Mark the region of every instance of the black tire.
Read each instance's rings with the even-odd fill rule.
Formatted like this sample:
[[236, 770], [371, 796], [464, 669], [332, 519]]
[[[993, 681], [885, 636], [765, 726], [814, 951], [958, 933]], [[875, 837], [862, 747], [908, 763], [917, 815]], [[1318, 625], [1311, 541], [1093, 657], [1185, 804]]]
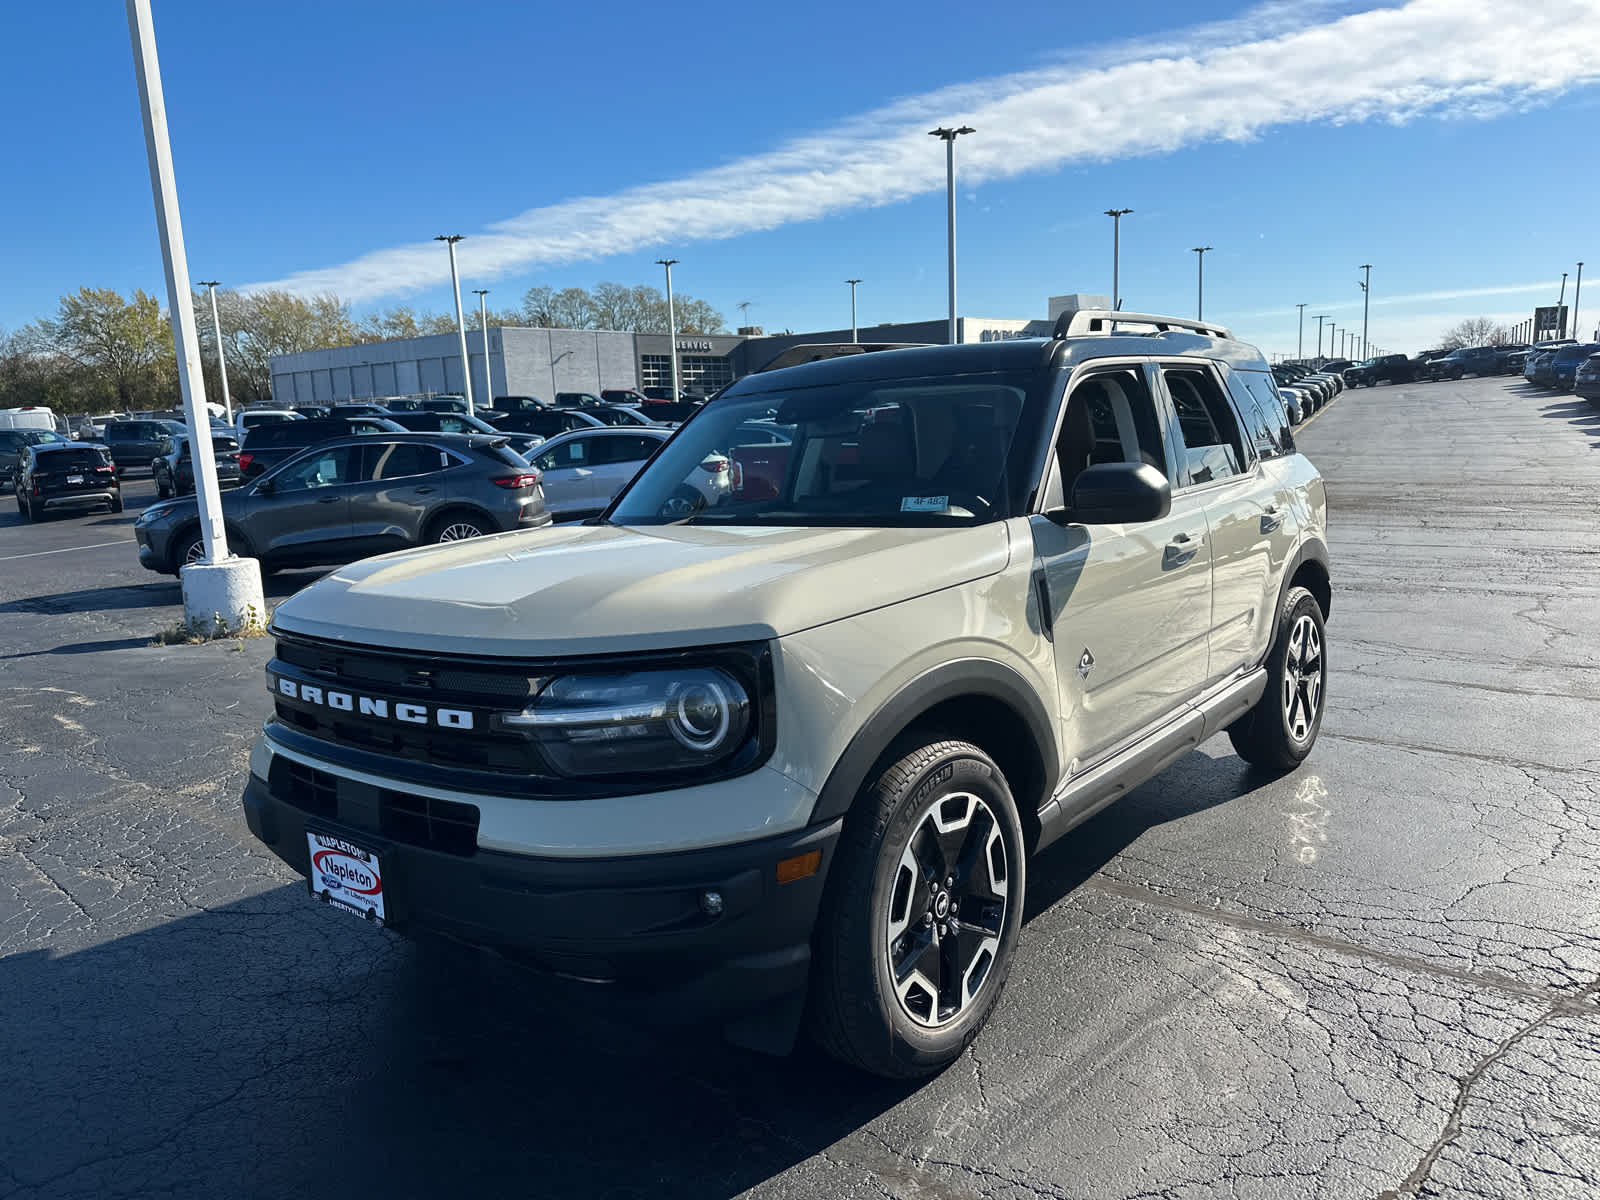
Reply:
[[173, 497], [173, 491], [164, 478], [158, 476], [156, 480], [156, 484], [158, 499], [167, 499]]
[[183, 566], [187, 564], [195, 547], [199, 546], [203, 554], [203, 535], [199, 529], [195, 529], [179, 538], [174, 545], [172, 563], [174, 575], [180, 574]]
[[[809, 1020], [812, 1036], [827, 1053], [854, 1067], [887, 1078], [916, 1078], [933, 1074], [957, 1059], [975, 1038], [1000, 998], [1020, 932], [1026, 881], [1025, 840], [1007, 780], [990, 757], [975, 745], [930, 734], [902, 739], [880, 759], [881, 770], [858, 794], [839, 841], [815, 933]], [[897, 971], [906, 988], [898, 992], [893, 981]], [[915, 967], [940, 975], [936, 982]]]
[[1263, 768], [1288, 771], [1296, 767], [1308, 756], [1315, 743], [1325, 709], [1327, 672], [1325, 626], [1321, 608], [1314, 596], [1304, 588], [1293, 587], [1286, 596], [1267, 658], [1268, 680], [1266, 691], [1254, 707], [1227, 730], [1235, 751], [1244, 761]]
[[464, 540], [485, 535], [494, 531], [487, 521], [471, 512], [447, 513], [433, 521], [427, 532], [426, 541], [433, 544], [450, 541]]
[[37, 523], [42, 520], [44, 515], [42, 510], [42, 506], [36, 504], [29, 498], [24, 509], [24, 514], [29, 522]]
[[685, 484], [679, 486], [662, 504], [658, 515], [664, 518], [682, 518], [690, 516], [706, 507], [706, 501], [704, 495], [692, 486]]
[[123, 513], [125, 506], [124, 502], [120, 494], [114, 496], [109, 502], [109, 511], [114, 514]]

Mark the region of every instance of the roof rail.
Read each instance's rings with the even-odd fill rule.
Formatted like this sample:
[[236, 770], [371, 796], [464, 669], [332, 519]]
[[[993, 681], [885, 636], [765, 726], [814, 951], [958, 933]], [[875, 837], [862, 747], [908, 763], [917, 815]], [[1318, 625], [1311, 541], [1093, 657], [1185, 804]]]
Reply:
[[845, 356], [895, 349], [913, 348], [927, 345], [923, 343], [902, 342], [870, 343], [850, 342], [846, 343], [800, 343], [786, 349], [751, 373], [761, 373], [784, 368], [806, 362], [820, 361]]
[[1110, 334], [1116, 332], [1116, 327], [1123, 324], [1153, 326], [1157, 333], [1181, 330], [1232, 340], [1234, 335], [1228, 328], [1213, 323], [1161, 315], [1101, 309], [1082, 309], [1063, 313], [1057, 320], [1052, 336], [1056, 339], [1086, 334]]

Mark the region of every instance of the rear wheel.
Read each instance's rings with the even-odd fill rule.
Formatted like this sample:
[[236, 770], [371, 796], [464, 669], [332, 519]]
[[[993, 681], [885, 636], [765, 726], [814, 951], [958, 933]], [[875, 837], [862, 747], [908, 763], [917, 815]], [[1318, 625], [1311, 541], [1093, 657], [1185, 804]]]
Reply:
[[435, 522], [430, 531], [428, 540], [433, 543], [444, 543], [484, 536], [489, 530], [486, 523], [482, 518], [469, 514], [458, 513], [446, 515]]
[[201, 561], [204, 556], [204, 541], [201, 532], [197, 529], [181, 537], [174, 548], [173, 562], [176, 574], [183, 567]]
[[665, 500], [661, 506], [659, 515], [668, 518], [686, 518], [706, 506], [705, 498], [698, 490], [686, 484], [681, 486]]
[[157, 494], [159, 499], [167, 499], [173, 496], [173, 491], [167, 480], [164, 476], [158, 476], [156, 480]]
[[109, 503], [109, 510], [113, 513], [122, 513], [125, 507], [124, 502], [120, 494], [113, 496]]
[[1324, 618], [1318, 601], [1305, 588], [1293, 587], [1287, 595], [1268, 656], [1268, 684], [1265, 693], [1251, 710], [1227, 729], [1235, 751], [1248, 763], [1272, 769], [1289, 770], [1299, 765], [1310, 753], [1318, 734], [1323, 713], [1327, 673]]
[[932, 737], [902, 743], [903, 751], [857, 797], [838, 845], [814, 939], [815, 966], [810, 1013], [813, 1036], [830, 1054], [856, 1067], [885, 1077], [912, 1078], [932, 1074], [955, 1060], [974, 1039], [998, 1002], [1020, 931], [1025, 885], [1024, 838], [1012, 794], [998, 766], [974, 744]]
[[43, 519], [43, 504], [37, 504], [29, 497], [23, 510], [27, 519], [31, 522], [38, 522]]

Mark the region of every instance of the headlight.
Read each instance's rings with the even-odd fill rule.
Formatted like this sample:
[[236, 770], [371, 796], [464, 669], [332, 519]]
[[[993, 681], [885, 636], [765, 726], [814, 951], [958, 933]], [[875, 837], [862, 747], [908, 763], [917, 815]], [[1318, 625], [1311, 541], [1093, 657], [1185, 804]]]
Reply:
[[716, 667], [687, 669], [562, 676], [552, 679], [523, 711], [495, 718], [503, 728], [530, 735], [555, 770], [570, 777], [648, 773], [715, 765], [744, 746], [751, 726], [750, 698], [741, 682]]

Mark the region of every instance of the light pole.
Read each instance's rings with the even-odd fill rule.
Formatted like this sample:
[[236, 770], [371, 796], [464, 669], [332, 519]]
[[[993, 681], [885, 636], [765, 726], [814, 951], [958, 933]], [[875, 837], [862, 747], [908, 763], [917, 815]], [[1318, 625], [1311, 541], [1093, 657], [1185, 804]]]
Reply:
[[1317, 354], [1316, 356], [1319, 360], [1322, 356], [1323, 324], [1325, 320], [1329, 319], [1327, 314], [1314, 316], [1318, 323], [1318, 333]]
[[672, 266], [677, 264], [679, 260], [671, 259], [656, 260], [658, 265], [665, 267], [669, 333], [670, 377], [673, 404], [679, 402], [681, 395], [679, 388], [679, 373], [675, 329], [675, 315], [672, 285]]
[[[265, 608], [258, 562], [252, 559], [236, 559], [230, 554], [223, 520], [195, 324], [191, 290], [150, 0], [126, 0], [126, 11], [164, 269], [180, 387], [189, 432], [203, 558], [179, 566], [186, 621], [211, 627], [218, 621], [235, 630], [263, 623]], [[188, 557], [180, 543], [179, 554]]]
[[464, 320], [459, 282], [455, 244], [464, 239], [464, 235], [454, 234], [452, 235], [437, 235], [434, 240], [442, 241], [448, 244], [454, 298], [458, 327], [459, 348], [463, 371], [465, 393], [470, 415], [475, 412], [470, 372], [470, 364], [465, 333]]
[[1299, 326], [1297, 338], [1297, 360], [1303, 359], [1303, 343], [1304, 321], [1305, 317], [1304, 310], [1307, 306], [1306, 302], [1295, 305], [1299, 311]]
[[485, 393], [486, 405], [492, 404], [492, 395], [493, 391], [488, 329], [485, 298], [488, 293], [488, 289], [473, 289], [474, 294], [478, 295], [480, 299], [480, 319], [483, 347], [483, 354], [485, 361]]
[[1191, 248], [1197, 255], [1198, 278], [1197, 283], [1197, 320], [1203, 320], [1203, 255], [1214, 248], [1210, 246]]
[[1120, 311], [1120, 220], [1123, 216], [1134, 212], [1131, 208], [1114, 209], [1105, 210], [1105, 215], [1113, 217], [1114, 231], [1113, 277], [1113, 311]]
[[949, 293], [949, 311], [948, 342], [955, 345], [957, 338], [956, 218], [954, 163], [954, 144], [957, 137], [976, 132], [972, 126], [962, 126], [957, 128], [942, 127], [929, 131], [929, 135], [937, 137], [945, 142], [947, 151], [948, 289]]
[[208, 288], [213, 320], [214, 335], [216, 339], [222, 392], [227, 422], [232, 426], [233, 418], [222, 340], [222, 335], [215, 296], [215, 291], [219, 281], [199, 281], [200, 285]]
[[857, 285], [863, 281], [857, 278], [845, 280], [850, 287], [851, 291], [851, 342], [854, 343], [858, 341], [856, 294]]
[[1577, 264], [1577, 274], [1575, 284], [1574, 302], [1572, 310], [1571, 326], [1575, 337], [1579, 337], [1578, 332], [1580, 327], [1578, 318], [1579, 310], [1579, 302], [1581, 295], [1581, 276], [1584, 263], [1580, 260]]
[[1364, 361], [1369, 357], [1368, 348], [1368, 318], [1370, 295], [1370, 280], [1371, 264], [1362, 264], [1360, 268], [1366, 273], [1366, 278], [1361, 284], [1363, 295], [1363, 322], [1361, 338], [1362, 360]]

